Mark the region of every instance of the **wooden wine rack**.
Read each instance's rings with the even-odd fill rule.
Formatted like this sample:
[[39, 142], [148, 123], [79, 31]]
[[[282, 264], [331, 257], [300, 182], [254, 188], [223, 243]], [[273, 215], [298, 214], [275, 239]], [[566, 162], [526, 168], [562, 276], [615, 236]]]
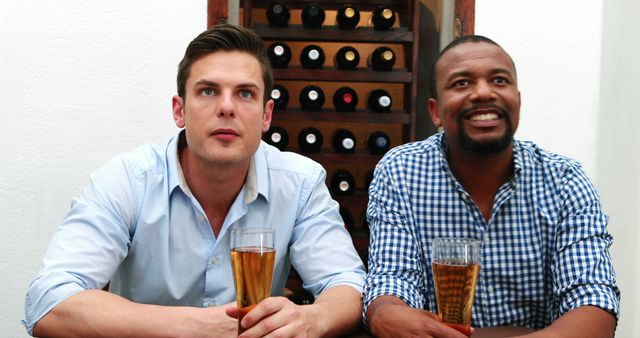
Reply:
[[[290, 8], [291, 17], [288, 27], [279, 28], [269, 27], [266, 17], [266, 7], [275, 1], [261, 0], [243, 0], [241, 4], [241, 24], [251, 28], [263, 38], [266, 46], [275, 41], [285, 41], [292, 50], [292, 60], [287, 68], [274, 69], [274, 83], [284, 85], [289, 91], [289, 102], [287, 111], [274, 112], [272, 125], [286, 128], [290, 141], [287, 150], [300, 152], [296, 142], [298, 133], [305, 127], [314, 127], [320, 130], [324, 139], [321, 153], [301, 153], [323, 164], [327, 172], [327, 184], [329, 185], [334, 171], [341, 169], [348, 170], [356, 179], [355, 194], [348, 196], [333, 196], [341, 206], [349, 211], [354, 221], [351, 233], [354, 245], [366, 264], [369, 240], [368, 229], [363, 217], [368, 201], [366, 179], [382, 156], [370, 154], [366, 145], [368, 136], [375, 131], [383, 131], [390, 137], [392, 147], [415, 140], [415, 100], [417, 85], [417, 30], [418, 0], [408, 1], [284, 1]], [[325, 105], [321, 111], [309, 112], [301, 110], [298, 98], [300, 90], [309, 83], [321, 87], [325, 94]], [[396, 55], [396, 61], [391, 71], [374, 71], [366, 65], [368, 57], [374, 49], [381, 46], [386, 46], [392, 49]], [[396, 12], [396, 23], [390, 31], [376, 31], [369, 25], [370, 13], [380, 5], [387, 5]], [[331, 147], [331, 137], [337, 128], [344, 128], [354, 132], [357, 141], [355, 154], [337, 154]], [[352, 87], [358, 95], [358, 104], [355, 112], [336, 112], [332, 103], [333, 93], [342, 86]], [[302, 7], [311, 2], [318, 2], [325, 10], [326, 17], [322, 29], [310, 29], [302, 27], [301, 16]], [[360, 22], [356, 30], [340, 30], [335, 23], [336, 11], [347, 2], [360, 10]], [[325, 63], [321, 69], [305, 69], [300, 66], [299, 56], [302, 49], [309, 44], [315, 44], [321, 47], [325, 54]], [[357, 70], [338, 70], [334, 64], [334, 56], [338, 49], [347, 45], [356, 48], [361, 56]], [[374, 113], [366, 107], [368, 93], [379, 88], [387, 90], [392, 98], [391, 113]], [[288, 288], [298, 287], [295, 275], [289, 281]]]
[[[266, 46], [276, 41], [285, 41], [291, 49], [292, 58], [288, 68], [274, 69], [274, 83], [283, 85], [289, 92], [287, 111], [274, 111], [272, 125], [285, 128], [289, 135], [288, 151], [300, 152], [297, 142], [298, 133], [305, 127], [314, 127], [320, 130], [324, 139], [321, 153], [301, 153], [323, 164], [327, 172], [327, 185], [330, 184], [332, 173], [339, 169], [346, 169], [356, 178], [356, 192], [349, 196], [334, 196], [341, 206], [350, 211], [354, 221], [354, 229], [351, 234], [355, 246], [366, 264], [369, 240], [367, 228], [362, 216], [365, 212], [368, 200], [366, 179], [382, 156], [370, 154], [367, 149], [367, 136], [374, 131], [383, 131], [390, 136], [391, 148], [416, 139], [416, 102], [418, 83], [418, 55], [420, 6], [425, 5], [438, 11], [441, 4], [438, 0], [334, 0], [316, 1], [310, 0], [288, 1], [260, 0], [240, 0], [240, 23], [255, 30], [263, 39]], [[312, 112], [300, 110], [299, 93], [303, 87], [311, 84], [321, 87], [325, 95], [325, 105], [321, 111]], [[367, 66], [368, 55], [379, 46], [386, 46], [392, 49], [397, 57], [392, 71], [374, 71]], [[358, 95], [358, 104], [355, 112], [335, 112], [332, 101], [333, 93], [342, 86], [354, 88]], [[331, 147], [332, 133], [339, 128], [347, 128], [355, 134], [357, 141], [355, 154], [337, 154]], [[396, 13], [396, 22], [390, 31], [375, 31], [369, 24], [371, 12], [381, 5], [390, 6]], [[322, 29], [310, 29], [302, 27], [301, 16], [302, 8], [309, 3], [319, 3], [325, 10], [326, 17]], [[360, 62], [356, 70], [338, 70], [332, 61], [337, 50], [346, 45], [354, 46], [360, 53]], [[343, 4], [351, 4], [360, 10], [360, 22], [356, 30], [340, 30], [335, 22], [336, 12]], [[393, 99], [390, 113], [372, 113], [366, 106], [368, 92], [379, 88], [387, 90]], [[275, 1], [289, 5], [291, 16], [288, 27], [269, 27], [266, 17], [266, 8]], [[309, 44], [319, 45], [325, 53], [325, 63], [321, 69], [305, 69], [300, 66], [300, 51]], [[456, 35], [473, 33], [473, 16], [474, 0], [456, 0], [456, 19], [462, 29]], [[226, 20], [226, 0], [209, 0], [209, 26]], [[300, 287], [300, 282], [294, 271], [286, 287], [293, 289]], [[217, 7], [221, 2], [225, 2], [222, 7]]]

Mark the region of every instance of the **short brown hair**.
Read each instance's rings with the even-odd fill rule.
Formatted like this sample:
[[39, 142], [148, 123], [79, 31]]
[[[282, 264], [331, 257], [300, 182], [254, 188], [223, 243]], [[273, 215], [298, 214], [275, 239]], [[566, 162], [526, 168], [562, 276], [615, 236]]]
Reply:
[[179, 64], [177, 78], [177, 88], [179, 96], [186, 100], [186, 82], [190, 74], [190, 70], [193, 63], [203, 56], [219, 51], [239, 51], [246, 52], [255, 57], [259, 62], [262, 68], [264, 85], [264, 102], [270, 99], [270, 95], [273, 85], [273, 76], [270, 61], [264, 47], [262, 39], [253, 31], [247, 28], [240, 26], [228, 24], [219, 24], [210, 28], [198, 35], [195, 39], [191, 41], [186, 50], [183, 58]]

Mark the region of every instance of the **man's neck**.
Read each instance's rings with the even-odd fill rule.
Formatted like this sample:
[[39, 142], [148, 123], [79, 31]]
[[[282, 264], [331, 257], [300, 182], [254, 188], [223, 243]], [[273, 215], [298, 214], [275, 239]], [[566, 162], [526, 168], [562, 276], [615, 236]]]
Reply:
[[230, 208], [243, 186], [245, 182], [249, 167], [250, 161], [237, 165], [218, 165], [211, 163], [204, 162], [197, 158], [187, 147], [180, 151], [179, 156], [181, 166], [187, 185], [206, 213], [215, 236], [217, 237], [222, 227], [225, 218]]
[[450, 147], [447, 155], [450, 168], [453, 174], [481, 211], [485, 220], [488, 221], [491, 215], [494, 199], [498, 190], [513, 174], [513, 147], [511, 144], [508, 148], [501, 152], [493, 154], [480, 154], [461, 149], [453, 149]]

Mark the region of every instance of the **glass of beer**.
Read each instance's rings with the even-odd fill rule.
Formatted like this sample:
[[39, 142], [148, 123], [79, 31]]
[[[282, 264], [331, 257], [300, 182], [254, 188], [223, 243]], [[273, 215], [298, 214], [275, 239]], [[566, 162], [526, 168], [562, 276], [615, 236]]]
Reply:
[[437, 238], [432, 245], [432, 267], [436, 293], [436, 299], [439, 317], [442, 322], [470, 337], [472, 314], [472, 308], [480, 265], [480, 257], [481, 241], [471, 239], [449, 238]]
[[270, 296], [275, 257], [274, 234], [274, 230], [265, 228], [238, 228], [231, 231], [231, 261], [235, 287], [238, 311], [238, 329], [241, 334], [244, 330], [240, 326], [241, 319], [256, 305], [263, 300]]

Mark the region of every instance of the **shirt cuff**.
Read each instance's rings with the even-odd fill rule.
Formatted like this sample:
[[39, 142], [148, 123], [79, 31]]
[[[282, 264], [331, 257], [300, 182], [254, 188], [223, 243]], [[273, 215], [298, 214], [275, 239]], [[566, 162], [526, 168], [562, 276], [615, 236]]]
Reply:
[[65, 283], [41, 292], [37, 292], [37, 288], [32, 286], [27, 294], [25, 304], [25, 320], [21, 321], [30, 335], [33, 335], [33, 329], [37, 322], [59, 304], [71, 296], [81, 291], [86, 290], [77, 284], [73, 283]]
[[380, 277], [367, 279], [367, 282], [363, 296], [363, 312], [362, 316], [365, 327], [369, 327], [366, 318], [366, 314], [369, 306], [375, 299], [381, 296], [392, 296], [398, 298], [404, 302], [409, 306], [415, 308], [423, 308], [425, 301], [423, 295], [419, 293], [415, 295], [412, 291], [414, 288], [411, 283], [398, 277], [388, 276], [378, 276]]
[[598, 285], [583, 285], [572, 290], [568, 296], [564, 298], [560, 310], [560, 316], [572, 310], [581, 306], [594, 306], [602, 309], [610, 313], [615, 316], [617, 321], [619, 319], [620, 291], [615, 287], [611, 287], [607, 285], [600, 284]]

